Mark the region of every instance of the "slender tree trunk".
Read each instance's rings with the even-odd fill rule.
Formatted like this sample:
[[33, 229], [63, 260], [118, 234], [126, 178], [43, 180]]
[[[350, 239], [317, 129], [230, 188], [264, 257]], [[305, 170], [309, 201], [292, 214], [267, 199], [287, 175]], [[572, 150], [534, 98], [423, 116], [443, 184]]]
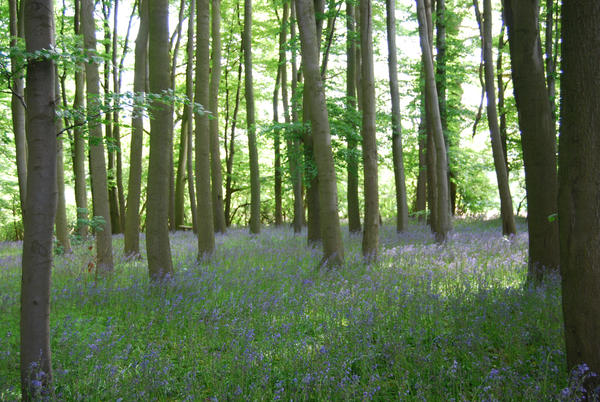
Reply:
[[[424, 221], [425, 219], [427, 196], [427, 168], [426, 145], [427, 134], [426, 133], [424, 106], [422, 104], [421, 109], [421, 120], [418, 127], [418, 154], [419, 168], [415, 193], [415, 198], [414, 211], [418, 215], [418, 221]], [[420, 100], [424, 101], [424, 97], [422, 95]]]
[[[25, 205], [27, 182], [27, 147], [25, 131], [25, 110], [24, 87], [22, 71], [19, 71], [19, 61], [15, 56], [11, 56], [11, 75], [12, 95], [11, 100], [12, 122], [13, 131], [15, 136], [16, 163], [19, 187], [20, 203], [21, 210], [24, 215]], [[11, 34], [10, 47], [17, 47], [18, 39], [23, 37], [23, 23], [19, 17], [20, 11], [16, 0], [9, 0], [9, 8], [10, 36]], [[23, 7], [24, 0], [21, 0], [21, 7]]]
[[[100, 217], [104, 223], [95, 231], [97, 254], [96, 260], [97, 266], [96, 274], [104, 274], [113, 271], [112, 238], [106, 167], [103, 142], [102, 128], [97, 118], [101, 108], [99, 93], [99, 87], [100, 77], [97, 63], [90, 61], [85, 64], [87, 95], [87, 112], [89, 139], [90, 170], [94, 215]], [[96, 45], [94, 11], [94, 2], [90, 0], [82, 0], [81, 19], [81, 28], [84, 39], [84, 46], [88, 54], [96, 54]]]
[[[55, 121], [55, 63], [49, 59], [39, 58], [29, 60], [27, 64], [27, 85], [25, 91], [27, 102], [27, 113], [26, 134], [29, 154], [28, 163], [28, 175], [25, 203], [21, 293], [20, 344], [22, 400], [27, 401], [52, 396], [52, 378], [49, 321], [50, 311], [50, 285], [53, 247], [52, 238], [57, 198], [56, 179], [56, 149], [57, 143]], [[53, 4], [51, 0], [28, 0], [25, 4], [24, 22], [26, 51], [30, 53], [50, 48], [54, 43], [53, 29], [54, 27]], [[34, 380], [41, 381], [41, 387], [36, 387]]]
[[397, 233], [405, 230], [408, 223], [408, 211], [405, 180], [401, 131], [401, 119], [399, 95], [397, 69], [396, 29], [395, 8], [395, 0], [386, 0], [388, 50], [389, 54], [388, 58], [388, 62], [390, 82], [390, 90], [392, 106], [392, 148], [396, 198], [396, 211], [397, 213], [396, 226]]
[[503, 63], [503, 51], [505, 44], [504, 36], [505, 26], [505, 20], [503, 17], [502, 25], [498, 42], [498, 55], [496, 64], [497, 69], [498, 100], [499, 122], [499, 126], [503, 155], [505, 160], [506, 170], [508, 174], [510, 171], [508, 163], [507, 146], [507, 140], [508, 136], [507, 131], [507, 123], [505, 101], [505, 92], [503, 74], [504, 76]]
[[322, 263], [331, 266], [338, 266], [343, 263], [344, 255], [337, 205], [337, 188], [333, 158], [331, 150], [331, 139], [324, 90], [319, 69], [319, 44], [316, 30], [315, 13], [311, 0], [296, 0], [302, 53], [302, 65], [305, 77], [305, 89], [311, 102], [311, 106], [309, 110], [314, 144], [315, 159], [319, 174], [319, 208], [324, 255]]
[[[349, 231], [352, 233], [357, 233], [361, 231], [360, 209], [358, 190], [359, 178], [358, 169], [357, 134], [355, 125], [352, 124], [353, 120], [349, 120], [352, 125], [352, 130], [349, 132], [346, 140], [348, 149], [347, 156], [347, 198], [348, 220]], [[356, 99], [357, 95], [356, 82], [356, 64], [357, 57], [356, 40], [356, 25], [354, 9], [354, 2], [346, 1], [347, 15], [346, 21], [347, 33], [346, 51], [347, 59], [346, 81], [347, 85], [346, 90], [348, 115], [356, 114]], [[353, 119], [353, 115], [349, 118]]]
[[435, 76], [431, 51], [431, 40], [427, 28], [427, 21], [426, 12], [422, 0], [417, 0], [417, 10], [419, 22], [420, 44], [424, 56], [426, 97], [427, 120], [431, 122], [433, 142], [427, 145], [435, 146], [435, 150], [436, 158], [435, 162], [436, 170], [431, 172], [430, 176], [435, 176], [437, 180], [434, 190], [436, 194], [437, 202], [436, 218], [434, 226], [434, 231], [437, 243], [441, 243], [445, 242], [452, 225], [451, 222], [449, 206], [449, 196], [447, 176], [447, 163], [443, 133], [439, 111], [439, 105], [435, 83]]
[[528, 2], [505, 0], [505, 17], [508, 28], [514, 90], [518, 112], [526, 180], [529, 240], [529, 259], [528, 280], [535, 283], [541, 282], [545, 270], [557, 271], [560, 264], [558, 222], [549, 219], [557, 210], [558, 186], [556, 164], [556, 135], [553, 117], [545, 81], [538, 21], [539, 5], [538, 1]]
[[[213, 253], [215, 246], [213, 213], [210, 180], [210, 139], [208, 114], [196, 115], [195, 122], [195, 167], [197, 198], [198, 240], [198, 259]], [[195, 101], [206, 107], [209, 103], [209, 64], [210, 16], [208, 0], [197, 0], [197, 22], [196, 69]]]
[[545, 46], [546, 68], [546, 77], [548, 97], [551, 105], [552, 117], [554, 121], [556, 117], [556, 68], [554, 55], [557, 49], [554, 49], [553, 45], [554, 35], [553, 29], [554, 23], [555, 0], [546, 0], [545, 36]]
[[[144, 131], [143, 124], [143, 109], [136, 105], [132, 118], [132, 124], [130, 154], [130, 164], [124, 243], [124, 255], [136, 255], [140, 253], [139, 246], [140, 216], [140, 203], [142, 168], [143, 140]], [[136, 41], [135, 52], [134, 79], [134, 92], [138, 101], [143, 103], [143, 94], [145, 90], [147, 71], [148, 21], [148, 0], [141, 0], [139, 6], [140, 24]]]
[[209, 121], [210, 137], [210, 150], [213, 216], [214, 222], [214, 230], [218, 233], [226, 233], [226, 227], [223, 200], [223, 190], [222, 169], [220, 153], [219, 134], [219, 130], [218, 121], [219, 117], [218, 108], [218, 101], [219, 87], [221, 72], [221, 43], [220, 26], [221, 16], [220, 14], [221, 0], [211, 0], [212, 23], [212, 38], [211, 69], [209, 95], [209, 109], [212, 115]]
[[279, 98], [278, 96], [281, 77], [281, 70], [284, 66], [281, 65], [281, 46], [280, 49], [280, 55], [278, 69], [272, 101], [273, 105], [274, 140], [274, 182], [275, 204], [275, 225], [278, 226], [282, 225], [283, 221], [282, 212], [282, 198], [281, 159], [281, 134], [279, 126], [278, 108]]
[[[302, 227], [305, 223], [304, 214], [303, 189], [303, 178], [301, 166], [302, 164], [302, 153], [300, 141], [297, 131], [294, 127], [290, 135], [291, 139], [288, 148], [291, 144], [290, 159], [290, 165], [291, 175], [293, 182], [294, 204], [294, 233], [301, 233]], [[296, 56], [296, 49], [294, 46], [291, 51], [292, 80], [291, 83], [291, 122], [295, 125], [298, 121], [297, 86], [298, 74]], [[295, 7], [294, 1], [290, 1], [291, 15], [290, 34], [291, 38], [296, 38]], [[287, 91], [286, 79], [282, 86], [282, 91]], [[287, 94], [284, 94], [284, 103], [287, 98]]]
[[238, 66], [238, 75], [234, 110], [232, 117], [231, 135], [229, 143], [229, 151], [226, 160], [226, 164], [225, 209], [225, 213], [227, 226], [231, 225], [232, 216], [231, 211], [231, 203], [233, 190], [232, 186], [233, 176], [233, 163], [235, 151], [235, 131], [237, 123], [237, 117], [239, 109], [241, 88], [242, 66], [241, 61]]
[[514, 217], [511, 194], [510, 192], [508, 174], [506, 170], [506, 164], [502, 149], [496, 104], [496, 100], [494, 84], [494, 72], [492, 48], [492, 19], [491, 0], [484, 0], [483, 25], [483, 35], [482, 39], [485, 77], [485, 83], [487, 102], [487, 113], [492, 145], [492, 149], [500, 197], [501, 205], [502, 231], [504, 235], [511, 235], [516, 233], [516, 227]]
[[[152, 108], [150, 123], [150, 148], [147, 191], [146, 242], [149, 275], [152, 281], [159, 281], [169, 277], [173, 272], [169, 236], [169, 200], [170, 156], [172, 152], [172, 136], [173, 114], [172, 103], [168, 101], [155, 100], [151, 102]], [[149, 1], [149, 42], [148, 55], [150, 92], [154, 94], [162, 94], [171, 88], [169, 67], [170, 63], [169, 51], [168, 0]]]
[[[185, 106], [185, 127], [181, 127], [185, 132], [185, 137], [186, 145], [184, 150], [186, 155], [184, 168], [187, 172], [188, 193], [192, 218], [192, 228], [194, 233], [198, 234], [197, 207], [195, 193], [193, 151], [193, 141], [194, 129], [193, 125], [194, 119], [193, 106], [190, 104]], [[186, 68], [186, 96], [189, 100], [193, 100], [194, 93], [193, 70], [194, 51], [195, 47], [194, 36], [196, 5], [195, 0], [190, 0], [190, 10], [188, 24], [188, 32], [187, 36], [188, 40], [186, 48], [187, 61]], [[183, 224], [185, 214], [183, 210], [183, 194], [181, 194], [181, 207], [180, 215], [181, 224]], [[182, 193], [186, 183], [179, 183]], [[182, 172], [181, 176], [185, 176], [185, 172]], [[178, 184], [179, 182], [179, 170], [178, 172]], [[182, 177], [183, 182], [186, 179]], [[182, 151], [180, 148], [180, 156]], [[182, 134], [182, 141], [184, 136]]]
[[[75, 110], [73, 136], [73, 146], [72, 151], [75, 198], [77, 210], [77, 221], [76, 228], [78, 235], [82, 238], [86, 238], [88, 234], [88, 211], [87, 190], [85, 165], [86, 157], [86, 150], [83, 125], [85, 125], [84, 111], [85, 92], [85, 76], [83, 70], [83, 63], [75, 71], [75, 94], [73, 104]], [[74, 25], [75, 35], [80, 36], [80, 8], [81, 0], [75, 0], [75, 14]]]
[[252, 0], [244, 0], [244, 27], [243, 36], [244, 58], [245, 82], [245, 90], [248, 138], [248, 145], [250, 169], [251, 202], [250, 225], [250, 232], [257, 235], [260, 231], [260, 180], [258, 154], [256, 138], [255, 110], [252, 71]]
[[[308, 183], [306, 190], [307, 218], [307, 245], [314, 246], [320, 243], [322, 239], [321, 234], [321, 227], [319, 209], [319, 177], [318, 166], [315, 160], [314, 152], [313, 135], [311, 131], [303, 128], [302, 139], [304, 146], [304, 157], [305, 173]], [[303, 123], [311, 122], [311, 100], [306, 88], [305, 82], [303, 94]]]
[[[437, 233], [438, 217], [438, 194], [437, 153], [435, 145], [434, 130], [434, 124], [431, 117], [433, 107], [431, 98], [428, 98], [425, 54], [423, 51], [422, 59], [423, 73], [424, 77], [423, 94], [425, 118], [425, 126], [427, 134], [426, 141], [427, 181], [427, 201], [429, 212], [428, 221], [430, 225], [432, 232]], [[433, 32], [432, 9], [432, 0], [424, 0], [426, 28], [430, 54], [433, 54]]]
[[[595, 373], [600, 373], [600, 345], [598, 341], [600, 334], [600, 304], [598, 300], [600, 293], [600, 272], [598, 268], [600, 261], [600, 216], [598, 212], [598, 201], [600, 197], [600, 187], [597, 182], [600, 169], [600, 97], [600, 70], [596, 62], [600, 57], [600, 36], [597, 31], [600, 24], [600, 3], [595, 0], [576, 1], [564, 0], [562, 8], [562, 66], [561, 89], [561, 128], [559, 146], [559, 201], [560, 259], [567, 362], [567, 369], [571, 370], [584, 363]], [[593, 399], [593, 390], [597, 391], [599, 376], [589, 377], [585, 385], [589, 399]]]
[[360, 12], [361, 18], [360, 22], [361, 52], [361, 78], [363, 94], [363, 111], [361, 132], [363, 147], [364, 183], [365, 201], [365, 218], [362, 245], [363, 256], [368, 260], [373, 260], [377, 258], [379, 243], [379, 218], [378, 177], [378, 163], [375, 120], [376, 107], [375, 102], [375, 86], [373, 60], [372, 13], [371, 0], [360, 0]]
[[[56, 119], [55, 125], [57, 134], [56, 147], [57, 156], [56, 157], [56, 175], [57, 199], [55, 221], [55, 230], [58, 243], [64, 253], [71, 253], [71, 247], [68, 228], [68, 223], [66, 209], [65, 186], [64, 161], [63, 140], [61, 134], [63, 127], [62, 119]], [[55, 81], [55, 100], [56, 104], [60, 104], [60, 91], [58, 73], [56, 70]]]

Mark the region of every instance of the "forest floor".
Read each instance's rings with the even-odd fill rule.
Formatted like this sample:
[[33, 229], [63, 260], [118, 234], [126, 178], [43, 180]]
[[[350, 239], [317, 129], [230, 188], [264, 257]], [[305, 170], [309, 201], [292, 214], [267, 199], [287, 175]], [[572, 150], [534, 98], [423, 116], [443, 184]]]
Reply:
[[[176, 233], [170, 238], [176, 275], [168, 284], [149, 285], [145, 260], [127, 260], [122, 256], [123, 237], [114, 236], [116, 269], [112, 277], [96, 282], [88, 267], [94, 252], [85, 244], [74, 247], [74, 253], [56, 256], [52, 281], [51, 338], [56, 395], [59, 400], [346, 400], [569, 400], [575, 398], [581, 378], [566, 375], [559, 278], [551, 278], [539, 288], [525, 288], [527, 239], [524, 225], [512, 240], [501, 237], [499, 222], [459, 222], [445, 247], [435, 245], [427, 227], [413, 223], [405, 234], [397, 234], [392, 226], [382, 228], [379, 262], [367, 267], [360, 259], [360, 236], [345, 236], [346, 266], [336, 271], [316, 270], [321, 251], [305, 247], [306, 236], [295, 236], [290, 228], [267, 228], [258, 236], [251, 237], [246, 229], [233, 229], [217, 239], [217, 253], [207, 261], [196, 262], [196, 239], [192, 233]], [[20, 243], [0, 243], [0, 400], [19, 399], [19, 325]]]

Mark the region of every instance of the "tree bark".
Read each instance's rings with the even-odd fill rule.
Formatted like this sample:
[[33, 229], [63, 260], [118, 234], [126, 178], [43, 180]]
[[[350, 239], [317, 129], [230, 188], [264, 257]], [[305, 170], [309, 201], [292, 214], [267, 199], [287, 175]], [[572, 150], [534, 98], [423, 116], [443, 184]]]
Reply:
[[281, 57], [282, 47], [280, 47], [280, 56], [278, 64], [278, 70], [272, 99], [273, 111], [273, 120], [274, 128], [273, 132], [274, 138], [274, 184], [275, 206], [275, 226], [279, 226], [283, 224], [282, 209], [282, 189], [281, 166], [281, 133], [279, 125], [279, 114], [278, 110], [280, 81], [281, 79], [281, 71], [284, 66], [281, 65]]
[[361, 66], [361, 79], [363, 95], [363, 111], [361, 132], [363, 149], [364, 182], [365, 204], [365, 217], [362, 244], [362, 253], [366, 260], [373, 260], [377, 258], [379, 243], [379, 217], [378, 178], [378, 163], [375, 118], [376, 109], [375, 100], [375, 89], [373, 59], [372, 14], [371, 0], [360, 0]]
[[[101, 275], [113, 271], [112, 240], [112, 235], [107, 180], [107, 175], [102, 132], [102, 128], [97, 117], [101, 109], [99, 94], [99, 72], [97, 63], [91, 60], [85, 65], [87, 94], [87, 112], [89, 139], [90, 170], [94, 215], [99, 217], [104, 221], [95, 232], [97, 253], [96, 262], [96, 273]], [[90, 0], [82, 0], [81, 21], [81, 28], [84, 39], [84, 46], [88, 55], [96, 55], [96, 45], [94, 11], [94, 2]]]
[[399, 95], [397, 71], [397, 60], [396, 37], [395, 0], [386, 0], [386, 15], [388, 46], [388, 62], [390, 82], [390, 91], [392, 106], [392, 149], [395, 185], [396, 201], [396, 228], [397, 232], [401, 232], [406, 229], [408, 222], [408, 211], [405, 180], [401, 131], [401, 119]]
[[554, 8], [555, 0], [546, 0], [545, 36], [546, 73], [547, 89], [548, 97], [550, 102], [553, 121], [555, 120], [556, 110], [556, 66], [554, 60], [554, 54], [556, 50], [553, 45], [554, 35], [553, 29], [554, 23]]
[[319, 46], [313, 4], [311, 0], [296, 0], [296, 5], [302, 53], [302, 63], [305, 79], [305, 89], [311, 102], [310, 115], [314, 145], [315, 158], [319, 174], [319, 207], [324, 256], [322, 262], [328, 266], [338, 266], [343, 263], [344, 255], [337, 205], [337, 188], [333, 158], [331, 150], [331, 139], [324, 90], [319, 69]]
[[250, 225], [250, 233], [255, 234], [260, 233], [260, 179], [258, 155], [256, 140], [255, 110], [252, 71], [252, 0], [244, 0], [244, 26], [243, 35], [244, 59], [245, 83], [246, 112], [247, 116], [248, 145], [250, 169], [251, 202]]
[[[71, 247], [68, 228], [68, 224], [66, 208], [65, 187], [64, 161], [63, 140], [60, 133], [64, 127], [61, 119], [56, 119], [55, 125], [57, 134], [56, 147], [56, 175], [57, 199], [55, 221], [55, 227], [56, 237], [58, 244], [62, 249], [62, 253], [71, 253]], [[55, 103], [60, 105], [60, 91], [58, 74], [56, 71], [55, 80]]]
[[497, 71], [496, 73], [498, 89], [498, 100], [499, 122], [499, 128], [503, 154], [505, 160], [506, 170], [508, 174], [510, 171], [508, 162], [507, 145], [508, 134], [507, 131], [507, 116], [505, 102], [505, 95], [503, 61], [503, 54], [505, 43], [504, 38], [505, 24], [505, 20], [503, 17], [503, 21], [498, 42], [498, 55], [496, 64], [497, 66]]
[[[352, 129], [346, 140], [348, 149], [347, 154], [347, 198], [348, 220], [349, 231], [353, 233], [361, 232], [360, 208], [358, 190], [359, 179], [357, 149], [357, 128], [352, 123]], [[347, 35], [346, 51], [347, 57], [346, 84], [347, 108], [350, 115], [356, 113], [356, 101], [357, 95], [356, 80], [357, 70], [356, 66], [357, 62], [356, 29], [356, 23], [354, 9], [354, 2], [346, 1], [347, 15], [346, 19]], [[351, 116], [349, 122], [353, 121]]]
[[496, 104], [496, 99], [494, 83], [494, 66], [492, 50], [492, 19], [491, 0], [484, 0], [483, 25], [483, 38], [482, 36], [485, 81], [485, 88], [487, 100], [487, 113], [492, 145], [492, 149], [501, 205], [502, 231], [504, 235], [511, 235], [516, 233], [516, 228], [509, 184], [509, 180], [504, 157], [502, 149]]
[[148, 23], [148, 0], [141, 0], [139, 8], [140, 22], [135, 49], [134, 82], [134, 91], [136, 95], [136, 105], [132, 117], [132, 124], [130, 154], [130, 170], [129, 174], [124, 246], [124, 255], [139, 255], [140, 207], [143, 143], [144, 130], [143, 125], [143, 108], [137, 105], [144, 102], [144, 96], [147, 73], [147, 51], [149, 30]]
[[435, 171], [430, 171], [428, 176], [436, 176], [436, 186], [432, 189], [435, 194], [437, 200], [436, 207], [436, 219], [433, 226], [436, 240], [439, 244], [445, 242], [452, 225], [450, 216], [449, 205], [449, 196], [447, 176], [447, 163], [443, 133], [439, 111], [439, 106], [436, 87], [430, 36], [427, 29], [427, 21], [426, 12], [422, 0], [416, 0], [419, 23], [420, 44], [422, 50], [425, 69], [425, 76], [427, 120], [431, 123], [433, 142], [427, 145], [435, 146]]
[[[195, 167], [197, 198], [198, 240], [198, 259], [213, 253], [215, 246], [213, 213], [210, 180], [210, 146], [209, 119], [208, 113], [196, 114], [195, 123]], [[209, 53], [210, 27], [209, 0], [197, 0], [197, 17], [196, 70], [195, 102], [200, 103], [208, 111], [209, 97]]]
[[[50, 286], [53, 248], [52, 239], [57, 199], [56, 176], [56, 149], [57, 145], [55, 119], [55, 66], [52, 60], [45, 58], [30, 58], [27, 63], [27, 84], [25, 90], [27, 105], [26, 135], [29, 154], [27, 170], [29, 174], [27, 184], [25, 204], [22, 267], [20, 332], [21, 383], [22, 397], [24, 401], [52, 396], [52, 378], [49, 321], [50, 309]], [[27, 0], [25, 4], [24, 22], [26, 51], [30, 53], [50, 48], [54, 43], [53, 29], [54, 27], [53, 4], [52, 0]], [[41, 387], [36, 386], [34, 381], [41, 381]]]
[[[418, 154], [419, 168], [415, 193], [414, 211], [417, 215], [420, 222], [425, 221], [426, 217], [427, 189], [427, 162], [426, 151], [427, 137], [425, 119], [424, 105], [421, 105], [421, 119], [418, 128]], [[421, 96], [422, 104], [424, 101], [424, 96]]]
[[508, 28], [514, 90], [518, 113], [526, 181], [529, 239], [529, 259], [528, 278], [531, 282], [538, 283], [542, 281], [545, 270], [557, 271], [560, 264], [558, 222], [549, 219], [557, 210], [558, 186], [556, 164], [556, 132], [545, 81], [538, 21], [539, 9], [539, 1], [527, 2], [505, 0], [505, 17]]
[[225, 209], [225, 213], [227, 226], [231, 225], [232, 216], [231, 212], [231, 203], [233, 190], [232, 186], [233, 178], [233, 160], [235, 152], [235, 131], [237, 123], [237, 117], [239, 109], [240, 99], [242, 68], [241, 60], [238, 66], [238, 74], [236, 92], [234, 109], [232, 117], [231, 134], [229, 144], [229, 150], [227, 154], [226, 161]]
[[212, 5], [211, 7], [212, 17], [211, 21], [212, 27], [212, 37], [211, 70], [209, 96], [209, 109], [211, 112], [211, 119], [209, 120], [210, 138], [212, 199], [214, 226], [215, 233], [226, 233], [226, 228], [223, 200], [223, 191], [222, 168], [220, 153], [219, 134], [218, 119], [219, 121], [218, 104], [219, 87], [221, 72], [221, 43], [220, 26], [221, 16], [220, 12], [221, 0], [211, 0]]
[[[161, 281], [173, 274], [169, 236], [169, 201], [170, 157], [172, 153], [172, 134], [173, 116], [172, 102], [156, 99], [151, 102], [150, 137], [150, 148], [148, 174], [147, 196], [146, 233], [146, 247], [148, 262], [148, 268], [150, 279], [154, 281]], [[163, 94], [171, 88], [169, 65], [170, 61], [169, 52], [168, 0], [149, 1], [149, 43], [148, 54], [150, 93], [155, 94]]]
[[[600, 187], [597, 182], [600, 169], [600, 97], [600, 70], [597, 63], [589, 61], [600, 59], [600, 3], [595, 0], [576, 1], [564, 0], [562, 11], [562, 67], [561, 90], [561, 128], [559, 146], [559, 203], [560, 259], [567, 362], [567, 370], [584, 363], [595, 373], [600, 373], [600, 345], [598, 341], [600, 334], [600, 304], [597, 299], [600, 294], [600, 272], [598, 268], [600, 261], [600, 216], [598, 212], [598, 201], [600, 197]], [[599, 377], [589, 378], [586, 388], [590, 392], [598, 385]]]
[[[12, 95], [11, 100], [12, 122], [13, 131], [15, 136], [16, 159], [16, 163], [19, 187], [20, 203], [21, 210], [24, 215], [25, 211], [25, 205], [27, 182], [27, 147], [25, 129], [25, 107], [23, 73], [19, 69], [20, 64], [16, 57], [11, 56]], [[19, 19], [20, 12], [17, 0], [9, 0], [9, 16], [10, 34], [11, 38], [10, 43], [11, 48], [17, 46], [18, 38], [23, 38], [23, 22]], [[21, 7], [23, 7], [24, 0], [21, 0]]]

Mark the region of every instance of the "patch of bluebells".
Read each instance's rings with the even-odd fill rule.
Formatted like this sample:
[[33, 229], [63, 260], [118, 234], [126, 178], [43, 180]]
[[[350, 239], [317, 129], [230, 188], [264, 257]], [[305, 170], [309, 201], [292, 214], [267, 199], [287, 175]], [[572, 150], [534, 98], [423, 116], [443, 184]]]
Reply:
[[[194, 234], [179, 232], [170, 237], [176, 274], [167, 284], [149, 285], [145, 260], [125, 258], [122, 253], [122, 236], [115, 237], [115, 277], [98, 282], [86, 269], [90, 250], [76, 248], [74, 254], [57, 256], [53, 277], [52, 338], [56, 391], [64, 399], [312, 400], [317, 399], [388, 400], [474, 400], [483, 399], [546, 400], [563, 398], [563, 389], [576, 390], [564, 371], [559, 281], [550, 279], [542, 291], [521, 287], [525, 278], [527, 236], [523, 232], [507, 242], [496, 227], [458, 224], [446, 247], [436, 245], [427, 227], [415, 224], [399, 235], [391, 225], [382, 227], [380, 261], [367, 267], [362, 263], [360, 237], [344, 235], [346, 266], [335, 271], [315, 270], [321, 251], [306, 247], [304, 236], [295, 236], [289, 228], [266, 228], [260, 236], [249, 236], [246, 229], [232, 229], [216, 238], [217, 250], [214, 256], [197, 262]], [[19, 389], [14, 339], [0, 325], [0, 346], [13, 349], [7, 364], [0, 359], [0, 399], [8, 389]], [[0, 286], [10, 298], [18, 298], [18, 266], [0, 271]], [[18, 314], [17, 303], [0, 303], [11, 319], [9, 325], [15, 334]]]

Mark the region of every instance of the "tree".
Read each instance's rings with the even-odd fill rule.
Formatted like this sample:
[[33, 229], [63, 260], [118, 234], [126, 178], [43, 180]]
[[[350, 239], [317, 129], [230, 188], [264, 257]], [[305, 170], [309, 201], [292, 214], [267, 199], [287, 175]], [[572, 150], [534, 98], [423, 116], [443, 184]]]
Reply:
[[135, 48], [134, 81], [134, 91], [136, 95], [136, 106], [132, 115], [132, 123], [130, 157], [129, 163], [130, 167], [128, 189], [124, 243], [124, 255], [134, 255], [139, 254], [140, 201], [142, 169], [143, 137], [144, 133], [143, 120], [143, 109], [137, 103], [143, 101], [143, 94], [146, 88], [147, 74], [148, 18], [148, 0], [141, 0], [139, 5], [140, 23]]
[[316, 27], [314, 6], [311, 0], [295, 0], [302, 52], [302, 63], [305, 79], [305, 85], [304, 89], [311, 104], [309, 112], [314, 145], [315, 160], [319, 174], [319, 208], [324, 255], [322, 263], [331, 266], [338, 266], [342, 264], [344, 259], [344, 253], [337, 207], [337, 189], [333, 158], [331, 150], [331, 138], [324, 90], [319, 69], [319, 45]]
[[[57, 147], [55, 119], [55, 66], [51, 59], [40, 56], [28, 58], [27, 66], [27, 84], [25, 90], [25, 97], [27, 101], [26, 133], [29, 156], [28, 161], [28, 176], [25, 202], [23, 251], [22, 262], [20, 345], [21, 361], [21, 383], [23, 400], [33, 400], [40, 391], [43, 397], [50, 395], [52, 378], [49, 318], [50, 312], [50, 282], [53, 246], [52, 239], [57, 199], [56, 179]], [[53, 30], [54, 24], [52, 0], [27, 0], [25, 4], [24, 23], [26, 51], [30, 53], [50, 49], [54, 42]]]
[[515, 97], [518, 113], [526, 181], [529, 240], [529, 263], [528, 276], [529, 280], [538, 283], [542, 280], [545, 269], [557, 270], [560, 263], [558, 229], [558, 223], [549, 218], [557, 212], [557, 203], [558, 187], [556, 165], [556, 135], [551, 105], [545, 81], [538, 20], [539, 10], [539, 1], [527, 2], [506, 0], [504, 7], [505, 19], [507, 24], [511, 54], [512, 73]]
[[[560, 265], [562, 281], [562, 295], [565, 331], [567, 366], [569, 370], [585, 362], [594, 373], [600, 373], [600, 357], [598, 339], [600, 335], [600, 304], [597, 299], [600, 294], [600, 280], [598, 268], [600, 261], [600, 216], [598, 212], [598, 201], [600, 197], [600, 187], [598, 183], [598, 172], [600, 168], [600, 82], [600, 70], [597, 63], [589, 62], [600, 58], [600, 3], [595, 0], [578, 1], [566, 0], [563, 2], [562, 25], [561, 127], [559, 143], [559, 194], [558, 211], [560, 238]], [[598, 377], [590, 379], [587, 389], [591, 392], [598, 384]]]
[[211, 11], [212, 15], [211, 22], [212, 30], [211, 69], [209, 93], [209, 109], [211, 113], [211, 119], [209, 120], [210, 142], [211, 177], [212, 191], [212, 201], [214, 225], [214, 230], [219, 233], [225, 233], [226, 229], [223, 201], [223, 186], [219, 139], [219, 128], [218, 97], [221, 72], [221, 43], [220, 26], [221, 16], [220, 14], [221, 0], [211, 0]]
[[[347, 144], [348, 149], [347, 156], [347, 197], [348, 219], [348, 225], [350, 233], [357, 233], [361, 231], [360, 210], [358, 190], [358, 183], [359, 179], [357, 149], [356, 127], [351, 127], [354, 129], [348, 133]], [[356, 86], [357, 66], [356, 30], [355, 28], [356, 24], [354, 12], [355, 8], [353, 1], [347, 1], [346, 4], [347, 15], [346, 20], [347, 36], [346, 41], [347, 66], [346, 73], [346, 86], [347, 106], [349, 114], [355, 112], [356, 108], [357, 90]]]
[[[172, 150], [172, 102], [159, 99], [151, 101], [150, 138], [150, 149], [148, 173], [147, 199], [146, 236], [146, 245], [149, 275], [152, 280], [162, 280], [173, 273], [170, 247], [168, 222], [169, 202], [170, 154]], [[169, 58], [168, 0], [157, 0], [149, 2], [149, 47], [148, 52], [150, 92], [155, 96], [159, 95], [164, 96], [170, 87]]]
[[423, 0], [416, 0], [417, 4], [417, 12], [419, 23], [419, 28], [420, 44], [423, 55], [423, 59], [425, 70], [425, 96], [427, 115], [427, 120], [432, 129], [432, 135], [433, 143], [428, 143], [428, 147], [435, 149], [435, 169], [428, 170], [428, 175], [436, 178], [435, 185], [430, 191], [434, 195], [436, 200], [435, 207], [435, 218], [432, 217], [432, 226], [437, 242], [442, 243], [446, 241], [448, 233], [451, 229], [451, 224], [447, 175], [447, 162], [437, 94], [432, 54], [431, 53], [431, 40], [428, 31], [428, 20], [423, 2]]
[[363, 97], [363, 109], [361, 133], [363, 148], [364, 182], [365, 204], [365, 216], [362, 245], [363, 256], [368, 260], [377, 258], [379, 240], [379, 217], [378, 178], [378, 163], [375, 120], [376, 107], [375, 102], [375, 89], [373, 59], [372, 14], [371, 0], [360, 0], [361, 78]]
[[[64, 157], [62, 132], [63, 126], [61, 119], [56, 119], [55, 125], [57, 134], [56, 149], [57, 154], [56, 163], [57, 204], [55, 218], [55, 229], [58, 245], [62, 248], [62, 252], [67, 253], [71, 253], [71, 247], [69, 235], [66, 207], [65, 188]], [[60, 93], [59, 80], [57, 72], [55, 70], [55, 100], [56, 104], [60, 104]]]
[[[492, 145], [492, 150], [500, 198], [501, 206], [502, 231], [504, 235], [511, 235], [516, 233], [516, 229], [508, 176], [504, 154], [502, 148], [496, 103], [496, 98], [494, 82], [494, 67], [492, 49], [492, 19], [491, 0], [484, 0], [484, 4], [482, 38], [484, 69], [485, 85], [485, 90], [487, 101], [487, 113]], [[474, 0], [474, 4], [477, 9], [478, 6], [478, 0]]]
[[390, 91], [392, 106], [392, 149], [394, 173], [396, 197], [396, 230], [399, 232], [405, 230], [408, 223], [408, 212], [403, 155], [401, 129], [401, 121], [397, 69], [396, 29], [395, 8], [395, 0], [386, 0], [386, 16], [388, 47], [388, 62], [390, 82]]
[[[196, 114], [195, 123], [195, 167], [197, 198], [198, 242], [198, 257], [213, 253], [215, 245], [213, 213], [210, 182], [210, 139], [208, 113]], [[197, 22], [196, 67], [195, 101], [203, 106], [207, 106], [209, 102], [209, 26], [209, 0], [197, 0]]]
[[[102, 220], [102, 226], [97, 228], [95, 233], [97, 254], [96, 261], [96, 271], [98, 275], [113, 271], [112, 240], [106, 166], [102, 132], [102, 128], [98, 120], [101, 108], [101, 102], [99, 96], [99, 76], [98, 65], [91, 57], [85, 64], [87, 95], [87, 114], [89, 138], [89, 159], [94, 215]], [[84, 39], [84, 46], [88, 56], [96, 56], [95, 20], [94, 15], [94, 2], [90, 0], [82, 0], [81, 19], [81, 29]]]

